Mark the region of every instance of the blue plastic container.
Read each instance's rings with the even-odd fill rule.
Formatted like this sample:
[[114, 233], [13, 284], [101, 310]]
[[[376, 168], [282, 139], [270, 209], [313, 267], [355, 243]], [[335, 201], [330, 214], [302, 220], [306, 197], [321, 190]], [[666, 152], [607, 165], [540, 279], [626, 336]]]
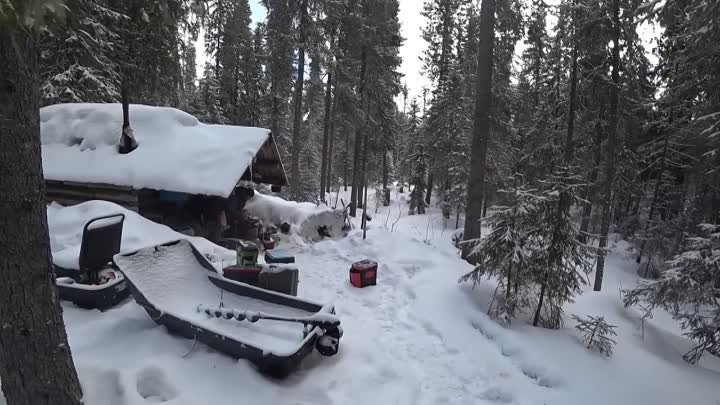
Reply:
[[273, 249], [271, 250], [266, 250], [265, 255], [265, 262], [269, 264], [280, 263], [295, 263], [295, 258], [287, 252], [283, 250], [279, 249]]

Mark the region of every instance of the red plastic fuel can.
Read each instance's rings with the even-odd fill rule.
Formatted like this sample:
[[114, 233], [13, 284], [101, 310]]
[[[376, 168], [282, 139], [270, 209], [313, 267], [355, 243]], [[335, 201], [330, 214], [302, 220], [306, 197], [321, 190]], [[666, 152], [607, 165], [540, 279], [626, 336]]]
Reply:
[[367, 259], [352, 264], [349, 274], [350, 276], [350, 281], [353, 286], [358, 288], [362, 288], [367, 286], [376, 285], [378, 263]]

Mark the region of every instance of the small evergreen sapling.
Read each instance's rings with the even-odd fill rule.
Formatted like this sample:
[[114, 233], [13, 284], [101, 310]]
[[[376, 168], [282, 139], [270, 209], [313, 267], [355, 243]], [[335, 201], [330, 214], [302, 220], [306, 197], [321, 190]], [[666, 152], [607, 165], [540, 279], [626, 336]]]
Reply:
[[487, 219], [487, 224], [492, 230], [486, 237], [478, 241], [469, 241], [475, 244], [468, 257], [477, 264], [474, 270], [460, 278], [460, 281], [472, 281], [475, 287], [483, 277], [497, 277], [498, 283], [488, 313], [494, 312], [495, 317], [507, 323], [516, 316], [517, 308], [530, 306], [528, 298], [533, 287], [530, 283], [529, 270], [538, 263], [537, 240], [539, 230], [537, 218], [541, 213], [542, 197], [535, 195], [532, 191], [521, 186], [504, 192], [510, 201], [507, 207], [498, 207]]
[[706, 351], [720, 357], [720, 225], [701, 224], [700, 235], [689, 239], [686, 250], [667, 262], [668, 269], [663, 272], [659, 280], [651, 281], [644, 280], [634, 289], [626, 292], [624, 300], [626, 306], [637, 306], [647, 303], [650, 309], [662, 308], [668, 311], [681, 325], [687, 337], [697, 342], [696, 346], [682, 357], [687, 361], [695, 365]]
[[578, 322], [575, 328], [581, 335], [581, 339], [584, 345], [589, 349], [595, 350], [609, 357], [612, 355], [612, 350], [617, 341], [611, 337], [618, 335], [614, 330], [616, 326], [608, 324], [603, 317], [595, 317], [588, 315], [587, 319], [574, 315], [571, 317]]
[[591, 270], [593, 257], [595, 250], [579, 241], [579, 233], [569, 211], [570, 204], [582, 201], [577, 195], [585, 185], [580, 177], [572, 174], [568, 169], [562, 169], [555, 172], [543, 182], [547, 188], [543, 193], [542, 215], [537, 216], [539, 230], [537, 251], [539, 259], [529, 276], [541, 287], [532, 325], [556, 329], [562, 326], [562, 308], [565, 303], [573, 302], [574, 296], [582, 292], [581, 286], [586, 283], [586, 276]]

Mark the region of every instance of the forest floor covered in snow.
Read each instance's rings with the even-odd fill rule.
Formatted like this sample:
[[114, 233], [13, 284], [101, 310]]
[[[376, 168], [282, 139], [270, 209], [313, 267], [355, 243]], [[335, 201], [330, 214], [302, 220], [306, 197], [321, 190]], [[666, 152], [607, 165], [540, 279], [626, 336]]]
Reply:
[[[609, 258], [603, 292], [595, 293], [590, 288], [566, 309], [566, 314], [601, 315], [617, 327], [618, 343], [609, 359], [584, 348], [568, 318], [564, 329], [551, 331], [529, 327], [524, 317], [505, 329], [485, 315], [495, 285], [488, 281], [473, 290], [471, 284], [458, 284], [457, 278], [473, 268], [461, 260], [451, 241], [455, 218], [445, 226], [439, 210], [431, 209], [427, 215], [408, 216], [403, 196], [393, 192], [393, 205], [374, 214], [365, 241], [357, 228], [347, 238], [281, 246], [295, 254], [300, 273], [299, 296], [320, 302], [333, 302], [345, 328], [339, 354], [326, 359], [316, 352], [305, 359], [299, 370], [283, 381], [263, 377], [249, 362], [230, 358], [203, 345], [168, 334], [164, 327], [157, 326], [131, 299], [106, 312], [83, 310], [63, 302], [70, 344], [88, 405], [133, 405], [159, 401], [177, 405], [226, 404], [492, 404], [669, 404], [717, 405], [720, 400], [720, 359], [707, 356], [697, 367], [684, 362], [681, 357], [692, 345], [667, 315], [660, 313], [646, 322], [643, 339], [639, 310], [623, 308], [619, 289], [633, 286], [637, 279], [634, 260], [625, 242], [614, 242]], [[348, 270], [352, 262], [368, 258], [379, 262], [378, 286], [355, 289], [348, 282]], [[141, 221], [127, 221], [126, 227], [141, 226]]]

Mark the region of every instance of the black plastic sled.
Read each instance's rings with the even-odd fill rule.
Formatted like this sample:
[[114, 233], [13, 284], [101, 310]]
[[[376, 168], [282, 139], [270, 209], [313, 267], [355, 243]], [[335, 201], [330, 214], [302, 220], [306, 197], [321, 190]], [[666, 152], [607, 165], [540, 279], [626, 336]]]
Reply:
[[262, 289], [222, 277], [209, 261], [186, 239], [115, 256], [116, 265], [125, 275], [134, 298], [157, 324], [166, 326], [169, 331], [189, 339], [194, 339], [231, 356], [250, 360], [265, 374], [280, 378], [287, 376], [300, 364], [301, 360], [316, 348], [323, 355], [330, 356], [337, 353], [342, 330], [333, 306], [317, 304], [288, 295]]
[[119, 253], [125, 216], [121, 213], [92, 219], [84, 226], [78, 262], [78, 268], [66, 268], [55, 266], [56, 282], [59, 291], [59, 295], [62, 300], [70, 301], [83, 308], [105, 310], [117, 304], [129, 296], [129, 291], [123, 274], [115, 268], [112, 262], [113, 256]]

